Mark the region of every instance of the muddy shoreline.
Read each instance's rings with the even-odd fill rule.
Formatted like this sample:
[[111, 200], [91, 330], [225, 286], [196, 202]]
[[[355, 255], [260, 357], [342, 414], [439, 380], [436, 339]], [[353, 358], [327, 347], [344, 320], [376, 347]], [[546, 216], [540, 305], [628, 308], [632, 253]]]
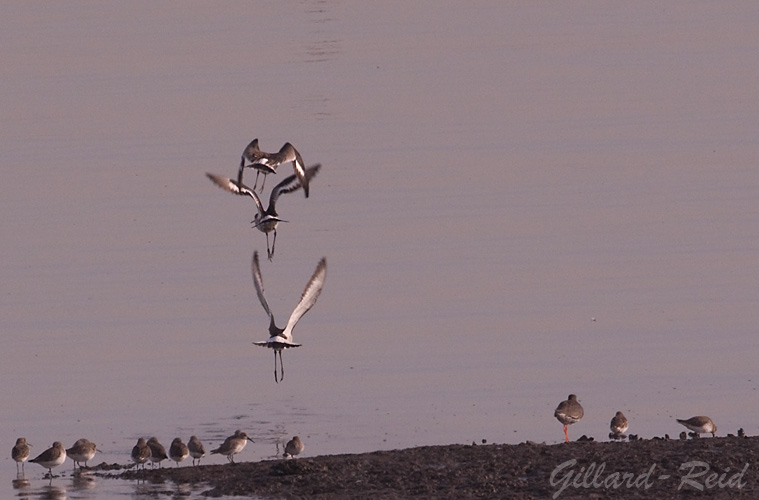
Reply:
[[583, 498], [759, 498], [759, 437], [720, 437], [682, 440], [651, 439], [628, 442], [604, 442], [582, 441], [551, 445], [532, 443], [513, 445], [460, 445], [432, 446], [358, 454], [332, 455], [286, 460], [139, 470], [105, 464], [90, 468], [87, 473], [114, 479], [146, 481], [152, 483], [171, 482], [182, 484], [206, 485], [205, 496], [254, 496], [289, 499], [310, 498], [325, 499], [396, 498], [437, 499], [499, 498], [531, 499], [544, 498], [578, 499]]

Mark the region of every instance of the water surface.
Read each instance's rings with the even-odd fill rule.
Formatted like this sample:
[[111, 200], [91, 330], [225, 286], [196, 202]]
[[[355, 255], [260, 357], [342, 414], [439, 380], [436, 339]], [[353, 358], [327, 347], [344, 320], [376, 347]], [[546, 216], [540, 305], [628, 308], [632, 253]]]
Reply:
[[[359, 5], [328, 1], [285, 3], [92, 4], [24, 3], [9, 5], [1, 22], [4, 51], [0, 118], [2, 295], [0, 310], [1, 443], [25, 435], [39, 454], [56, 439], [69, 446], [80, 437], [90, 438], [104, 451], [97, 459], [124, 464], [137, 437], [200, 436], [209, 448], [240, 427], [256, 440], [239, 459], [274, 458], [295, 433], [306, 442], [306, 456], [447, 443], [559, 441], [564, 437], [552, 409], [571, 392], [579, 395], [586, 417], [569, 432], [604, 437], [615, 410], [625, 411], [633, 432], [645, 436], [680, 433], [674, 418], [709, 414], [725, 432], [756, 433], [756, 329], [759, 172], [756, 167], [759, 112], [755, 91], [758, 12], [751, 2], [710, 5], [640, 2], [625, 5], [402, 2]], [[328, 278], [321, 299], [294, 330], [303, 347], [285, 352], [286, 380], [274, 384], [272, 353], [250, 343], [266, 338], [268, 319], [256, 299], [250, 272], [251, 254], [265, 249], [265, 236], [250, 227], [253, 202], [226, 194], [206, 180], [205, 171], [234, 176], [242, 149], [254, 136], [270, 152], [290, 140], [310, 163], [324, 164], [307, 201], [300, 193], [284, 195], [277, 206], [283, 218], [273, 262], [261, 262], [267, 299], [282, 324], [322, 255], [328, 257]], [[67, 472], [52, 482], [73, 498], [86, 498]], [[41, 495], [43, 468], [26, 464], [35, 496]], [[96, 482], [97, 497], [121, 494]], [[13, 461], [5, 458], [8, 482], [16, 478]]]

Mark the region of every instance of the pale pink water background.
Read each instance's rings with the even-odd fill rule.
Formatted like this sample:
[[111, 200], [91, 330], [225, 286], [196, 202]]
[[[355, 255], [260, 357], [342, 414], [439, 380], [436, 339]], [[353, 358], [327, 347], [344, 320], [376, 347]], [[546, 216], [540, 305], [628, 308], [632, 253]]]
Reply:
[[[8, 450], [3, 466], [8, 486], [16, 476], [9, 452], [17, 436], [26, 436], [38, 454], [57, 439], [67, 446], [86, 436], [104, 451], [95, 460], [124, 463], [137, 437], [157, 435], [167, 447], [173, 437], [198, 434], [209, 448], [240, 427], [256, 440], [238, 459], [271, 459], [295, 433], [306, 441], [306, 456], [447, 443], [561, 441], [563, 434], [552, 409], [571, 392], [578, 393], [586, 415], [569, 433], [605, 439], [614, 411], [626, 412], [633, 432], [645, 437], [681, 432], [673, 418], [707, 413], [725, 432], [757, 433], [757, 305], [759, 301], [759, 110], [758, 9], [753, 2], [707, 3], [365, 2], [307, 1], [299, 2], [9, 3], [2, 17], [0, 254], [3, 299], [0, 303], [0, 441]], [[294, 331], [303, 347], [284, 353], [286, 380], [274, 384], [272, 353], [250, 345], [266, 338], [268, 319], [256, 299], [249, 268], [252, 251], [265, 251], [265, 236], [250, 227], [254, 204], [213, 187], [203, 173], [235, 174], [241, 150], [255, 136], [268, 151], [290, 140], [310, 163], [324, 164], [307, 200], [299, 193], [280, 198], [281, 225], [274, 262], [261, 262], [267, 297], [279, 322], [284, 323], [321, 255], [328, 257], [327, 283], [318, 303]], [[139, 486], [98, 483], [90, 490], [72, 482], [69, 462], [53, 486], [72, 498], [140, 496]], [[28, 494], [45, 494], [42, 467], [27, 463]]]

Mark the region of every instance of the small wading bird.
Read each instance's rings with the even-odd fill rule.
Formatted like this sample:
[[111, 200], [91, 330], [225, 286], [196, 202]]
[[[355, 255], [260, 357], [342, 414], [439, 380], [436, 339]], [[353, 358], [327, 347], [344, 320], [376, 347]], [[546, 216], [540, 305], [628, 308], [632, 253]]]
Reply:
[[561, 402], [556, 409], [554, 415], [564, 426], [564, 430], [566, 442], [569, 442], [568, 430], [568, 426], [577, 422], [583, 417], [584, 411], [577, 399], [576, 395], [570, 394], [567, 400]]
[[226, 438], [222, 445], [210, 452], [212, 454], [218, 454], [225, 455], [230, 463], [234, 463], [234, 455], [241, 452], [245, 448], [247, 441], [254, 442], [246, 433], [238, 429], [233, 435]]
[[141, 437], [133, 448], [131, 452], [131, 456], [132, 460], [136, 463], [138, 468], [141, 464], [144, 471], [145, 466], [144, 464], [150, 459], [151, 453], [150, 447], [147, 444], [145, 439]]
[[253, 279], [259, 300], [270, 319], [269, 332], [269, 340], [253, 343], [256, 345], [273, 349], [275, 362], [274, 370], [275, 382], [279, 381], [277, 377], [277, 354], [279, 354], [281, 375], [280, 380], [284, 378], [284, 370], [282, 360], [282, 349], [297, 347], [302, 345], [293, 342], [292, 332], [295, 326], [302, 316], [312, 308], [322, 290], [326, 276], [326, 257], [321, 258], [314, 273], [308, 282], [301, 296], [300, 300], [293, 311], [285, 327], [281, 328], [276, 326], [274, 317], [265, 298], [257, 251], [253, 253], [252, 266]]
[[154, 463], [158, 463], [160, 469], [162, 460], [169, 459], [165, 449], [163, 445], [159, 443], [158, 439], [156, 437], [152, 437], [147, 441], [147, 445], [150, 450], [150, 455], [151, 469]]
[[[257, 170], [254, 186], [254, 190], [257, 186], [258, 177], [260, 173], [264, 173], [264, 179], [262, 182], [261, 191], [263, 190], [266, 177], [269, 173], [275, 173], [278, 166], [283, 163], [292, 162], [295, 175], [297, 176], [303, 187], [306, 199], [309, 197], [309, 181], [303, 160], [300, 154], [289, 142], [285, 143], [277, 153], [268, 153], [261, 151], [258, 145], [258, 139], [256, 138], [246, 147], [242, 155], [237, 180], [238, 184], [242, 184], [243, 176], [243, 172], [245, 168], [253, 168]], [[246, 166], [245, 160], [252, 162]]]
[[699, 436], [702, 433], [711, 433], [714, 438], [716, 435], [717, 427], [709, 417], [703, 416], [695, 416], [686, 420], [676, 419], [678, 423], [683, 425], [695, 433]]
[[189, 450], [187, 446], [183, 443], [181, 438], [177, 437], [172, 442], [170, 446], [169, 452], [169, 456], [171, 460], [175, 461], [177, 467], [180, 461], [183, 461], [189, 454]]
[[63, 464], [66, 458], [66, 451], [61, 442], [55, 441], [52, 446], [29, 462], [36, 463], [48, 469], [50, 477], [52, 478], [52, 468]]
[[628, 421], [624, 414], [620, 411], [617, 411], [615, 415], [612, 419], [610, 423], [610, 428], [611, 432], [610, 437], [613, 439], [622, 439], [624, 435], [628, 428]]
[[11, 453], [12, 458], [16, 463], [17, 469], [17, 473], [19, 462], [21, 465], [21, 469], [23, 473], [24, 467], [24, 463], [28, 458], [30, 454], [29, 446], [26, 441], [26, 438], [22, 437], [18, 437]]
[[193, 435], [190, 439], [187, 446], [190, 454], [193, 459], [193, 465], [196, 465], [195, 461], [197, 460], [198, 466], [201, 458], [205, 455], [205, 450], [203, 445], [197, 437]]
[[300, 439], [299, 436], [294, 436], [286, 445], [284, 454], [282, 455], [286, 458], [293, 458], [298, 455], [304, 450], [305, 446]]
[[74, 461], [74, 469], [78, 464], [81, 469], [81, 462], [84, 462], [86, 468], [88, 461], [94, 457], [97, 451], [96, 445], [85, 438], [78, 439], [72, 447], [66, 450], [67, 456]]
[[[268, 208], [264, 209], [262, 202], [254, 190], [235, 180], [213, 174], [207, 173], [207, 177], [220, 188], [237, 195], [250, 196], [256, 204], [257, 212], [252, 222], [253, 226], [266, 234], [267, 242], [267, 255], [270, 261], [273, 256], [276, 242], [278, 222], [287, 222], [280, 218], [276, 210], [276, 202], [280, 195], [298, 190], [303, 186], [295, 175], [291, 175], [275, 186], [270, 195]], [[320, 163], [306, 168], [305, 175], [308, 180], [314, 177], [321, 167]], [[269, 247], [269, 232], [273, 232], [273, 244]]]

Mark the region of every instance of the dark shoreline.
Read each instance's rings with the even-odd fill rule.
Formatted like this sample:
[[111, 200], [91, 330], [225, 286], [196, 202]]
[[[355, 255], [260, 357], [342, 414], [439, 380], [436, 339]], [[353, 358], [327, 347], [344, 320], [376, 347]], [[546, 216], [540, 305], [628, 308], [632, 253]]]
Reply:
[[[564, 499], [597, 498], [755, 498], [759, 496], [759, 437], [720, 437], [683, 440], [656, 439], [627, 442], [575, 442], [551, 445], [531, 443], [512, 445], [455, 445], [422, 447], [360, 454], [320, 456], [300, 459], [140, 470], [131, 469], [118, 473], [123, 466], [99, 465], [88, 472], [102, 477], [158, 483], [166, 481], [207, 485], [206, 496], [260, 496], [266, 498], [379, 499], [402, 498], [437, 499], [500, 498], [530, 499], [558, 497]], [[682, 469], [683, 463], [702, 462]]]

